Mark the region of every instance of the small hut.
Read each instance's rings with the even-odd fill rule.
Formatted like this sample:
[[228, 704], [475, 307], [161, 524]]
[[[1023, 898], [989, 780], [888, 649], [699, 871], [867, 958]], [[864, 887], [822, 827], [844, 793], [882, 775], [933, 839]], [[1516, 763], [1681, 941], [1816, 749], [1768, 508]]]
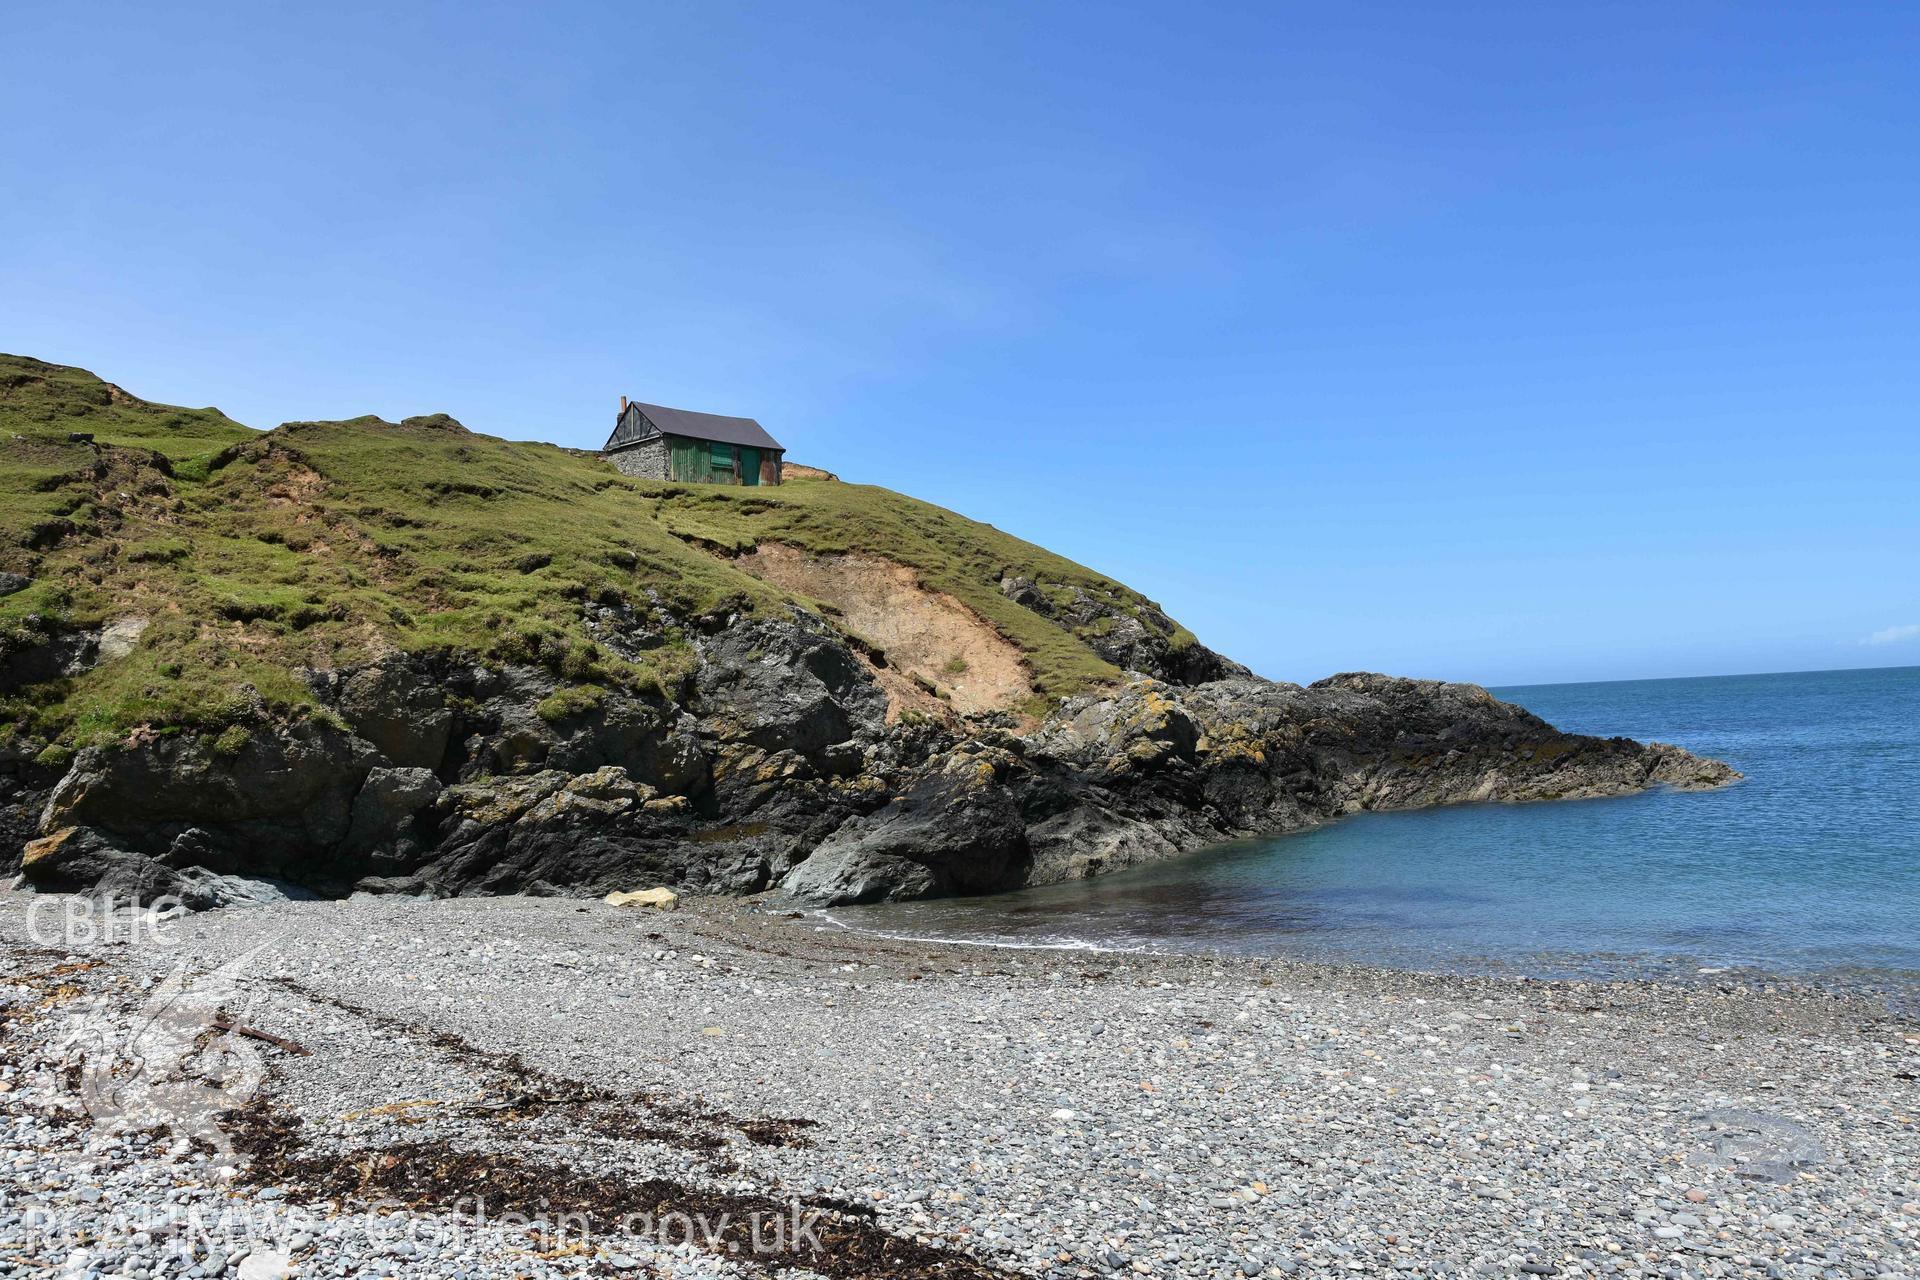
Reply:
[[784, 448], [753, 419], [709, 414], [629, 401], [623, 395], [615, 428], [601, 452], [622, 473], [639, 478], [752, 486], [781, 484]]

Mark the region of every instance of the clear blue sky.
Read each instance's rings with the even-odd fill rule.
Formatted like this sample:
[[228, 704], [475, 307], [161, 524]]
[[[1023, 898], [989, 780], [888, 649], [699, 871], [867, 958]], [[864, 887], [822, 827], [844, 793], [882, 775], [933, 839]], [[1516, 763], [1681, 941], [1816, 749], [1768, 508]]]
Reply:
[[761, 419], [801, 459], [925, 497], [1040, 542], [1142, 588], [1216, 646], [1284, 679], [1359, 667], [1497, 683], [1920, 663], [1920, 8], [1902, 4], [808, 5], [190, 5], [25, 5], [10, 13], [0, 97], [0, 348], [86, 366], [151, 399], [216, 404], [244, 422], [447, 410], [478, 431], [592, 446], [610, 426], [618, 394]]

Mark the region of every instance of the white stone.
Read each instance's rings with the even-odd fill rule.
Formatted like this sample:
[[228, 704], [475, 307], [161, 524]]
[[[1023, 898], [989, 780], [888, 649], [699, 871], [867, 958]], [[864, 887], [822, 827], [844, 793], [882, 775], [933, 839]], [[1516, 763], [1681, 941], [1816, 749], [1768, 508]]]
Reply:
[[603, 900], [608, 905], [619, 907], [642, 907], [660, 910], [673, 910], [677, 908], [679, 898], [675, 892], [665, 886], [641, 890], [608, 893]]

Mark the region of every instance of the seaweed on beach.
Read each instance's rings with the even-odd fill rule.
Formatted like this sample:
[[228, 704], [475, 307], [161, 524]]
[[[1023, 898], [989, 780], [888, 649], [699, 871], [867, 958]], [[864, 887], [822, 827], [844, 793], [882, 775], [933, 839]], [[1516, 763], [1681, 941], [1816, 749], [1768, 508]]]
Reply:
[[[317, 1200], [395, 1205], [423, 1212], [459, 1212], [463, 1206], [484, 1206], [489, 1218], [564, 1224], [597, 1235], [620, 1236], [644, 1222], [660, 1243], [691, 1243], [730, 1260], [775, 1270], [800, 1268], [840, 1280], [882, 1276], [893, 1280], [1005, 1280], [1010, 1274], [961, 1251], [889, 1233], [867, 1208], [825, 1198], [783, 1200], [767, 1195], [710, 1190], [659, 1177], [632, 1179], [613, 1174], [590, 1173], [502, 1153], [462, 1150], [443, 1140], [321, 1152], [306, 1142], [300, 1122], [259, 1101], [227, 1116], [235, 1151], [246, 1158], [245, 1177], [254, 1184], [283, 1187]], [[684, 1235], [674, 1236], [669, 1223], [685, 1223]], [[769, 1222], [783, 1229], [762, 1231]]]
[[306, 999], [329, 1005], [395, 1033], [423, 1040], [448, 1054], [498, 1074], [496, 1101], [477, 1104], [507, 1121], [568, 1118], [607, 1137], [652, 1141], [710, 1155], [728, 1146], [724, 1131], [731, 1130], [758, 1147], [805, 1147], [811, 1145], [805, 1131], [817, 1127], [817, 1120], [789, 1117], [744, 1117], [695, 1099], [674, 1098], [648, 1091], [620, 1091], [553, 1074], [528, 1064], [519, 1054], [483, 1050], [455, 1033], [425, 1027], [314, 990], [283, 976], [276, 984]]

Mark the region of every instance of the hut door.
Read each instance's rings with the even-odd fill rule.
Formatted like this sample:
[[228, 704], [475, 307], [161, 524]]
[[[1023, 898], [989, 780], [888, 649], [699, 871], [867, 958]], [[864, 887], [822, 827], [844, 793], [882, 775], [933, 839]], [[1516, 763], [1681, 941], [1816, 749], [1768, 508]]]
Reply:
[[737, 448], [738, 464], [738, 473], [741, 485], [758, 486], [760, 482], [760, 460], [761, 450], [756, 447], [741, 446]]

